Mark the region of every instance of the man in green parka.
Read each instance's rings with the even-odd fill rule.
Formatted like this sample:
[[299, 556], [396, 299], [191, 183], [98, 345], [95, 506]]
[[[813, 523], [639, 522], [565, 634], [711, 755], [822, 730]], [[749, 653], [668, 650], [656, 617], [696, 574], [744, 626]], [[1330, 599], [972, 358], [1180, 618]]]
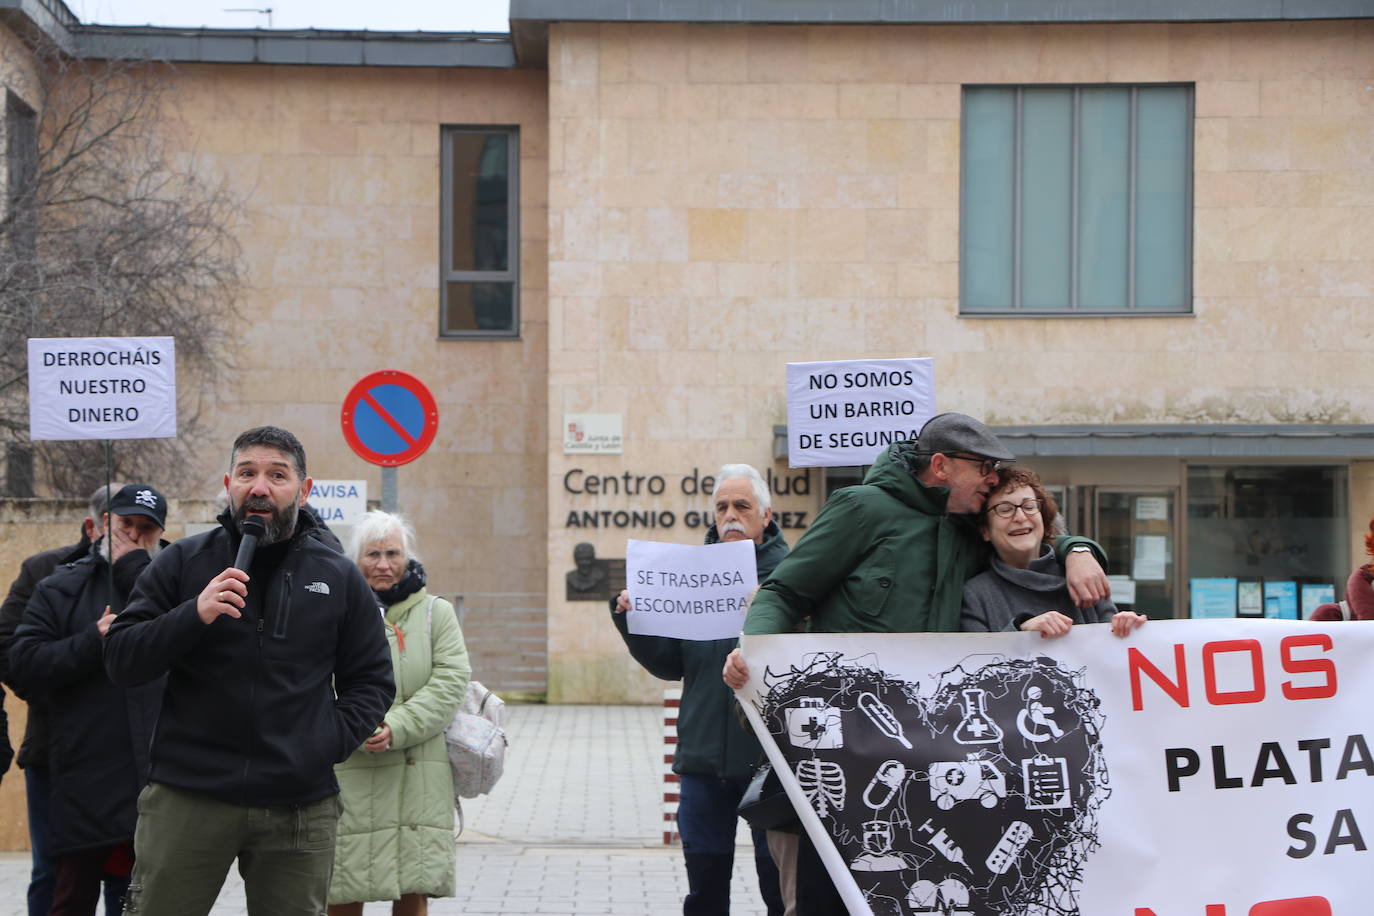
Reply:
[[[914, 441], [895, 442], [876, 458], [862, 485], [836, 491], [792, 552], [760, 587], [743, 626], [746, 635], [794, 632], [805, 619], [811, 632], [958, 632], [963, 584], [979, 570], [985, 547], [975, 525], [1002, 463], [1015, 458], [979, 420], [960, 413], [944, 413], [930, 419]], [[1059, 537], [1055, 548], [1065, 567], [1070, 594], [1080, 606], [1090, 606], [1110, 596], [1100, 548], [1087, 538]], [[808, 838], [803, 833], [798, 865], [797, 914], [843, 914], [845, 910]], [[729, 654], [723, 673], [726, 684], [738, 690], [748, 679], [748, 668], [739, 649]]]
[[[683, 680], [673, 769], [679, 776], [678, 830], [682, 838], [689, 888], [683, 907], [684, 916], [723, 916], [730, 911], [730, 887], [739, 803], [762, 751], [757, 739], [735, 717], [736, 699], [716, 676], [727, 654], [738, 644], [736, 638], [704, 641], [629, 634], [624, 613], [631, 607], [627, 590], [611, 601], [612, 619], [635, 660], [654, 676], [666, 680]], [[705, 544], [736, 540], [753, 540], [758, 580], [764, 581], [789, 551], [773, 513], [767, 483], [755, 468], [745, 464], [730, 464], [719, 469], [712, 498], [714, 522], [706, 533]], [[769, 916], [781, 916], [783, 908], [777, 871], [761, 831], [754, 831], [756, 871]]]

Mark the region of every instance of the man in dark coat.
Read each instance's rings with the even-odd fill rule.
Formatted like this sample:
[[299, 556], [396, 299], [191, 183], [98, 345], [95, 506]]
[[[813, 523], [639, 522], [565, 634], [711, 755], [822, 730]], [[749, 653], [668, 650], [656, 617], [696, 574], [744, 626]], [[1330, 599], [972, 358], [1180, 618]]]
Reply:
[[[28, 822], [32, 860], [31, 878], [27, 893], [28, 916], [47, 916], [51, 906], [57, 866], [48, 851], [48, 808], [50, 793], [48, 762], [48, 734], [46, 710], [40, 698], [28, 700], [26, 725], [17, 760], [25, 775]], [[107, 506], [110, 494], [118, 490], [123, 484], [100, 485], [90, 496], [87, 516], [83, 523], [79, 540], [74, 544], [43, 551], [24, 559], [17, 577], [0, 607], [0, 679], [13, 688], [8, 669], [8, 647], [37, 585], [61, 565], [74, 562], [86, 555]], [[121, 885], [107, 887], [107, 916], [118, 916], [123, 889]]]
[[[209, 912], [235, 859], [243, 878], [248, 911], [287, 916], [317, 916], [325, 910], [340, 807], [333, 764], [344, 761], [379, 726], [395, 694], [390, 651], [374, 594], [355, 564], [314, 537], [315, 519], [301, 510], [311, 491], [303, 446], [291, 432], [271, 426], [247, 430], [235, 440], [224, 481], [229, 504], [216, 529], [182, 539], [160, 553], [140, 577], [127, 607], [112, 624], [103, 645], [106, 670], [116, 684], [129, 686], [168, 676], [153, 743], [149, 786], [139, 795], [134, 872], [126, 911], [144, 916], [201, 916]], [[250, 518], [262, 533], [252, 558], [237, 559]]]
[[[612, 619], [635, 660], [658, 679], [683, 681], [673, 768], [679, 775], [678, 830], [682, 838], [689, 888], [683, 909], [685, 916], [715, 916], [728, 913], [738, 806], [762, 751], [756, 737], [735, 719], [736, 699], [718, 676], [725, 659], [738, 644], [737, 638], [702, 641], [629, 634], [624, 612], [630, 609], [628, 590], [611, 600]], [[773, 515], [767, 484], [757, 470], [743, 463], [720, 468], [712, 497], [715, 523], [707, 530], [705, 544], [748, 539], [754, 541], [758, 581], [764, 581], [789, 550]], [[756, 869], [769, 916], [781, 916], [783, 909], [778, 873], [762, 831], [753, 831]]]
[[132, 483], [114, 494], [101, 518], [96, 540], [82, 559], [61, 566], [37, 586], [8, 650], [11, 679], [26, 696], [42, 699], [49, 716], [49, 851], [56, 861], [56, 879], [50, 915], [92, 916], [99, 900], [102, 881], [110, 877], [127, 887], [138, 794], [147, 776], [147, 752], [160, 693], [160, 682], [126, 690], [115, 687], [104, 672], [100, 642], [116, 613], [122, 610], [137, 578], [158, 548], [165, 524], [166, 500], [151, 486]]

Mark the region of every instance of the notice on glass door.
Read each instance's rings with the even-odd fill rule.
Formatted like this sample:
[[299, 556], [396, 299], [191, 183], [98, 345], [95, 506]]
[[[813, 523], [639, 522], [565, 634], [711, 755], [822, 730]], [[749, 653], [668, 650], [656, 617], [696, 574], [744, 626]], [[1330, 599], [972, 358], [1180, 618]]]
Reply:
[[1165, 581], [1168, 559], [1168, 537], [1164, 535], [1136, 535], [1131, 578], [1137, 581]]
[[1168, 520], [1169, 499], [1165, 496], [1143, 496], [1135, 498], [1135, 518], [1142, 521], [1151, 520]]

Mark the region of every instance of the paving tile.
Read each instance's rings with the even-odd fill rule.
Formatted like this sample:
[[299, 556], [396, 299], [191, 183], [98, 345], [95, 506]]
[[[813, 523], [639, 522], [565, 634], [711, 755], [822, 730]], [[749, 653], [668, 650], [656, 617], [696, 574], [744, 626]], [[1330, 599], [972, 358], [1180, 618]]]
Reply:
[[[661, 709], [641, 706], [507, 706], [507, 729], [511, 743], [504, 777], [490, 796], [464, 802], [465, 828], [457, 846], [458, 896], [430, 901], [431, 916], [515, 916], [525, 914], [641, 916], [677, 913], [687, 885], [680, 849], [662, 846]], [[25, 899], [29, 866], [28, 853], [0, 853], [0, 916], [26, 916]], [[738, 835], [732, 915], [763, 916], [765, 910], [757, 890], [747, 830]], [[232, 869], [211, 916], [246, 916], [241, 879]], [[387, 904], [370, 904], [364, 914], [389, 914]]]

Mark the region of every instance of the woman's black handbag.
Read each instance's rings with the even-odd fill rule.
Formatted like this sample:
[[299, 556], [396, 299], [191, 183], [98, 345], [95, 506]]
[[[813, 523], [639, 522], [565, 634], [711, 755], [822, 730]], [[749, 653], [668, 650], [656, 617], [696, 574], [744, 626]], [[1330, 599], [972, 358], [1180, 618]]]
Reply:
[[790, 800], [773, 770], [770, 762], [765, 761], [757, 767], [737, 809], [738, 813], [753, 830], [780, 830], [793, 833], [801, 833], [801, 826]]

